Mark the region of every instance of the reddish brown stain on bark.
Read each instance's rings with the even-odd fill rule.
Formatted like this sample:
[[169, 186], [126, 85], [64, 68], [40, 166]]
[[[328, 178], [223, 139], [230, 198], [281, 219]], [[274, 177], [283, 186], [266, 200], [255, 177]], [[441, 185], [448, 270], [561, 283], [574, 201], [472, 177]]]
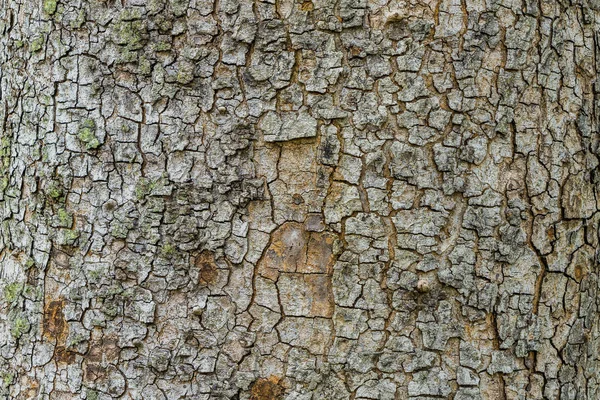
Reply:
[[199, 284], [204, 285], [209, 285], [215, 283], [218, 277], [218, 271], [215, 260], [214, 255], [210, 252], [204, 251], [196, 257], [195, 264], [200, 271], [199, 276]]
[[279, 383], [281, 379], [275, 376], [272, 376], [268, 378], [261, 378], [254, 382], [251, 389], [251, 400], [272, 400], [281, 399], [284, 391], [283, 387]]
[[92, 382], [101, 379], [105, 379], [107, 376], [106, 368], [105, 364], [118, 358], [120, 351], [118, 344], [118, 339], [111, 337], [105, 337], [99, 340], [94, 340], [91, 342], [89, 351], [84, 357], [84, 366], [85, 375], [84, 377], [86, 382]]
[[49, 301], [44, 309], [43, 328], [43, 335], [50, 340], [56, 342], [56, 347], [54, 353], [54, 360], [61, 363], [65, 363], [69, 364], [75, 362], [75, 353], [72, 352], [66, 349], [65, 343], [68, 335], [68, 325], [64, 315], [63, 309], [65, 304], [63, 299]]
[[[307, 231], [301, 223], [286, 223], [273, 233], [271, 243], [258, 266], [259, 275], [276, 282], [282, 301], [284, 310], [293, 311], [292, 315], [313, 317], [317, 316], [329, 318], [333, 315], [334, 307], [331, 278], [335, 259], [333, 248], [336, 236], [328, 232], [315, 232]], [[285, 277], [286, 284], [282, 284], [281, 275]]]
[[67, 325], [64, 316], [63, 310], [64, 304], [64, 300], [53, 300], [48, 303], [45, 308], [43, 326], [45, 335], [49, 338], [59, 341], [65, 337], [67, 333]]

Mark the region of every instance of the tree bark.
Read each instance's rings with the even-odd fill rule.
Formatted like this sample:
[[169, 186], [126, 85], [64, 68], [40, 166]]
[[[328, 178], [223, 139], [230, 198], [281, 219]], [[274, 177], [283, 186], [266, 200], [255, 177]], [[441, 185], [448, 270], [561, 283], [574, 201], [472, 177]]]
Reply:
[[600, 3], [596, 0], [426, 0], [420, 1], [336, 0], [88, 0], [0, 0], [0, 294], [0, 396], [7, 399], [502, 399], [598, 399], [600, 336], [598, 313], [599, 185], [598, 172]]

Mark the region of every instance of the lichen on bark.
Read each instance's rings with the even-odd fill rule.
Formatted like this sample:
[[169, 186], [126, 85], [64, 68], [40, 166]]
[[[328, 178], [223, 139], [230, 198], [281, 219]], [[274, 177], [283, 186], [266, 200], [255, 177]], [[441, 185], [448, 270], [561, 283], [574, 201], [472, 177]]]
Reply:
[[600, 399], [598, 368], [600, 348], [598, 286], [600, 199], [598, 191], [600, 6], [597, 1], [422, 0], [412, 1], [320, 0], [122, 0], [0, 0], [0, 397], [8, 399], [483, 399]]

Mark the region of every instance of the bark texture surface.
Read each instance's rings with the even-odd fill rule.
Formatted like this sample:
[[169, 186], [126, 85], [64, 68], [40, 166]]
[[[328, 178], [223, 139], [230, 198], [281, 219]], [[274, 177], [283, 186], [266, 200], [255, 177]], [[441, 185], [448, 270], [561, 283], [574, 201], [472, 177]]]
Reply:
[[455, 400], [600, 399], [600, 333], [598, 286], [598, 183], [600, 4], [599, 0], [121, 0], [0, 0], [0, 396], [7, 399], [451, 399]]

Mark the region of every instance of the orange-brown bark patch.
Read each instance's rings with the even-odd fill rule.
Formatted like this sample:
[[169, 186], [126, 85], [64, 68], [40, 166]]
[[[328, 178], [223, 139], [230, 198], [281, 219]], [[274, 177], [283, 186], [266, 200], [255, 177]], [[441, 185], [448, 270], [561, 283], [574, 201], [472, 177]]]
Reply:
[[268, 378], [261, 378], [254, 382], [251, 389], [251, 400], [274, 400], [281, 399], [284, 392], [283, 387], [279, 384], [280, 378], [272, 376]]

